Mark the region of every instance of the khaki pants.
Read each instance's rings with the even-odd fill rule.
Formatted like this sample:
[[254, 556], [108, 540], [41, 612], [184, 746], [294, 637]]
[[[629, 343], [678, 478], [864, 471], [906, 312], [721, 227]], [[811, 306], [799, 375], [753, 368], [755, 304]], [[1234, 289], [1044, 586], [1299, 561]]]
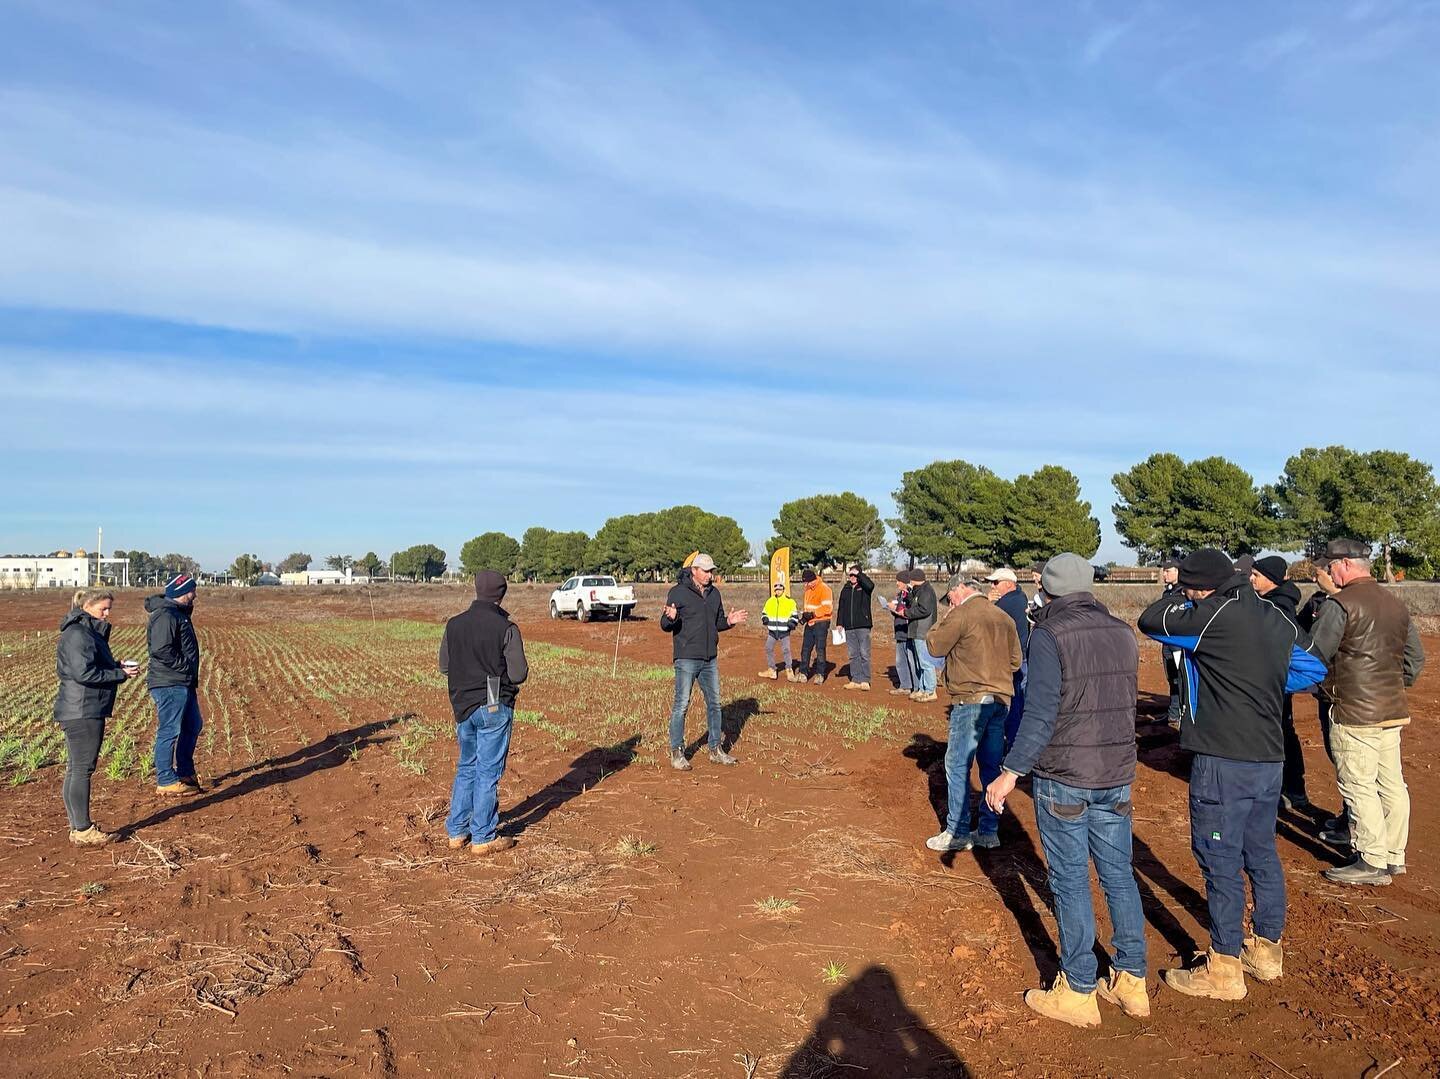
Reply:
[[1401, 728], [1355, 727], [1333, 722], [1330, 734], [1340, 791], [1350, 812], [1352, 844], [1355, 851], [1373, 866], [1404, 865], [1408, 836], [1410, 802], [1401, 767]]

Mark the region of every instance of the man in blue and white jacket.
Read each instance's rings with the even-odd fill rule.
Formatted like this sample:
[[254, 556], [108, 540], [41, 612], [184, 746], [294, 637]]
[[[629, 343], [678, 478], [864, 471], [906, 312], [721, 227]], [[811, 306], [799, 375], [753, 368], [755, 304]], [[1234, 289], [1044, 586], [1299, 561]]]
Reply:
[[[1281, 935], [1286, 913], [1285, 883], [1274, 839], [1284, 760], [1282, 717], [1284, 694], [1302, 691], [1321, 680], [1327, 672], [1303, 631], [1255, 593], [1246, 574], [1237, 574], [1230, 558], [1216, 549], [1201, 549], [1182, 561], [1178, 579], [1185, 598], [1166, 596], [1150, 606], [1138, 619], [1141, 632], [1181, 650], [1181, 747], [1194, 753], [1190, 783], [1191, 844], [1205, 879], [1211, 926], [1211, 947], [1198, 967], [1164, 972], [1166, 983], [1185, 994], [1237, 1001], [1246, 995], [1245, 972], [1267, 982], [1282, 975]], [[1244, 935], [1245, 874], [1254, 895], [1253, 935]]]

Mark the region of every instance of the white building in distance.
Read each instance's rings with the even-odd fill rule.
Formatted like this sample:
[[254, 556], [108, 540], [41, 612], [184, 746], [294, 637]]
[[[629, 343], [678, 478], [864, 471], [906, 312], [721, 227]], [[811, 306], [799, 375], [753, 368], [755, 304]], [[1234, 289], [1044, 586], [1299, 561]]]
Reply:
[[93, 562], [88, 556], [76, 557], [14, 557], [0, 558], [0, 589], [68, 588], [73, 589], [88, 587], [91, 581]]
[[280, 583], [285, 586], [324, 585], [341, 585], [368, 584], [370, 580], [369, 576], [364, 574], [356, 574], [350, 569], [341, 570], [329, 569], [308, 569], [301, 571], [287, 572], [280, 575]]

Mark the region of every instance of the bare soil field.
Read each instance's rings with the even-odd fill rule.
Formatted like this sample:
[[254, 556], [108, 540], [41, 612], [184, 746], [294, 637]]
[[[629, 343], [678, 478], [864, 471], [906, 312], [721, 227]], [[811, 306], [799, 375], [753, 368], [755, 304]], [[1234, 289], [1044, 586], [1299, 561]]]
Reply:
[[[1315, 839], [1315, 821], [1283, 813], [1279, 831], [1290, 896], [1285, 976], [1234, 1005], [1182, 997], [1150, 979], [1154, 1015], [1139, 1023], [1102, 1004], [1103, 1027], [1087, 1033], [1037, 1019], [1019, 998], [1055, 973], [1057, 937], [1033, 815], [1023, 784], [1002, 823], [1002, 849], [941, 856], [923, 848], [944, 807], [945, 712], [885, 695], [760, 680], [761, 630], [751, 625], [720, 639], [726, 727], [741, 765], [673, 773], [665, 759], [671, 644], [655, 623], [662, 589], [644, 588], [636, 620], [583, 624], [547, 619], [548, 586], [515, 586], [508, 598], [532, 656], [501, 796], [503, 831], [520, 837], [517, 849], [484, 862], [446, 849], [444, 823], [454, 756], [453, 725], [435, 657], [441, 622], [469, 602], [461, 588], [206, 590], [195, 613], [207, 662], [201, 697], [207, 725], [197, 757], [206, 792], [182, 802], [159, 800], [147, 763], [154, 716], [142, 685], [124, 686], [95, 783], [95, 818], [127, 838], [97, 852], [70, 847], [60, 797], [60, 742], [49, 719], [55, 630], [67, 601], [61, 594], [0, 594], [0, 1074], [8, 1076], [489, 1076], [517, 1079], [684, 1076], [748, 1079], [938, 1076], [1419, 1076], [1440, 1074], [1440, 938], [1438, 660], [1413, 691], [1405, 761], [1413, 802], [1409, 873], [1387, 889], [1345, 890], [1318, 875], [1340, 859]], [[1189, 848], [1185, 758], [1165, 724], [1157, 648], [1143, 647], [1135, 858], [1154, 973], [1206, 942], [1203, 884]], [[1296, 702], [1316, 802], [1339, 806], [1309, 697]], [[143, 650], [141, 592], [116, 600], [116, 654]], [[892, 654], [888, 628], [876, 627], [876, 675]], [[703, 707], [693, 701], [688, 732], [693, 745], [703, 742]], [[731, 595], [756, 611], [761, 585]]]

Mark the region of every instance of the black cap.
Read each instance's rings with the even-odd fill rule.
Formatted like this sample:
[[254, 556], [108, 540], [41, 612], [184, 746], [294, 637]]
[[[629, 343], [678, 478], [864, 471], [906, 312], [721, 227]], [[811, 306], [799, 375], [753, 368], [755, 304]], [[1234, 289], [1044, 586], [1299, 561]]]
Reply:
[[1335, 560], [1351, 558], [1356, 559], [1369, 559], [1372, 553], [1370, 545], [1358, 540], [1350, 538], [1337, 538], [1328, 542], [1323, 553], [1317, 556], [1312, 560], [1314, 564], [1322, 568]]
[[1233, 566], [1234, 572], [1241, 574], [1248, 575], [1254, 567], [1255, 563], [1253, 555], [1245, 554], [1236, 559]]
[[1178, 569], [1180, 565], [1180, 561], [1173, 559], [1166, 559], [1161, 562], [1159, 568], [1163, 570], [1168, 569]]
[[474, 583], [477, 600], [493, 603], [498, 605], [503, 599], [507, 590], [507, 581], [503, 574], [493, 570], [481, 570], [476, 574]]
[[1179, 584], [1184, 587], [1215, 591], [1235, 575], [1234, 564], [1224, 552], [1213, 548], [1206, 548], [1194, 552], [1182, 561], [1179, 568]]
[[812, 582], [817, 579], [814, 571], [810, 569], [805, 569], [802, 574], [802, 581], [807, 582]]

